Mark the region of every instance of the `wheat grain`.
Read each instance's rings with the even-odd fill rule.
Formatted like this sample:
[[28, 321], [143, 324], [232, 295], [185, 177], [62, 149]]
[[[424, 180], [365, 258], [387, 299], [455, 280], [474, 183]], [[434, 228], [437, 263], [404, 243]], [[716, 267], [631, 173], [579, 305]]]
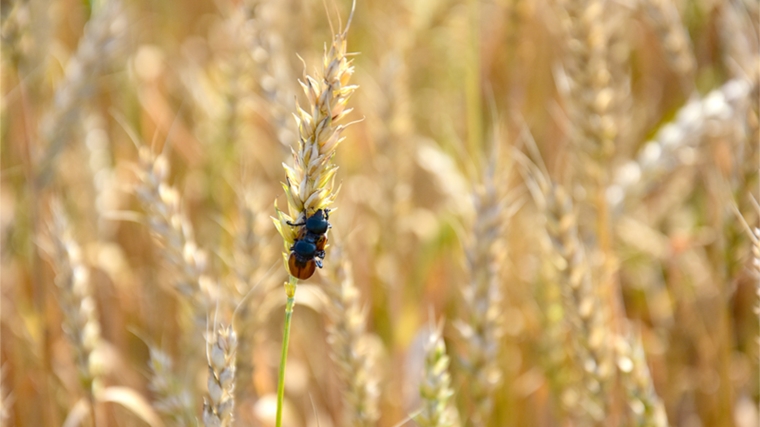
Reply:
[[626, 16], [623, 9], [603, 0], [559, 0], [560, 23], [565, 33], [567, 54], [565, 62], [570, 90], [566, 93], [567, 111], [571, 123], [570, 138], [578, 160], [577, 166], [567, 171], [579, 175], [575, 180], [585, 187], [587, 197], [579, 197], [578, 206], [585, 221], [578, 221], [578, 227], [586, 233], [594, 229], [598, 253], [604, 258], [605, 281], [598, 283], [599, 295], [616, 311], [620, 311], [618, 297], [618, 285], [612, 272], [616, 263], [614, 258], [609, 207], [605, 197], [610, 178], [610, 164], [616, 151], [621, 129], [625, 124], [625, 103], [622, 98], [628, 94], [626, 81], [624, 59], [615, 56], [610, 49], [612, 41], [619, 35], [618, 28]]

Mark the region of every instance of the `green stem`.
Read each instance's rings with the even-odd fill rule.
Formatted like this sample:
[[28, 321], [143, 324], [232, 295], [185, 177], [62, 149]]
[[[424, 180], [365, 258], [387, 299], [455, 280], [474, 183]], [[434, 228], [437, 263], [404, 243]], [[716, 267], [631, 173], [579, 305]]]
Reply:
[[293, 312], [295, 290], [298, 279], [290, 275], [289, 283], [286, 284], [287, 300], [285, 311], [285, 320], [282, 347], [281, 358], [279, 368], [278, 380], [277, 399], [276, 427], [282, 427], [282, 411], [284, 396], [284, 380], [288, 349], [290, 332], [291, 321]]

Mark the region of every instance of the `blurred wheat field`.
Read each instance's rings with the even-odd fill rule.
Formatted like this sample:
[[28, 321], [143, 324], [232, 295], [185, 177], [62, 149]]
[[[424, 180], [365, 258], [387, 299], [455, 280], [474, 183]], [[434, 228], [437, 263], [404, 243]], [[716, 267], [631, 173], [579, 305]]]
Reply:
[[[285, 381], [284, 426], [760, 426], [759, 328], [760, 227], [760, 6], [756, 0], [645, 0], [614, 2], [601, 0], [389, 1], [359, 0], [346, 36], [355, 92], [347, 102], [346, 128], [332, 161], [338, 166], [325, 267], [297, 287]], [[352, 6], [349, 1], [219, 0], [212, 2], [2, 0], [2, 136], [0, 196], [0, 426], [273, 426], [288, 274], [282, 262], [283, 243], [272, 223], [276, 204], [286, 206], [284, 164], [292, 166], [299, 145], [298, 107], [317, 115], [299, 82], [322, 73], [333, 36], [344, 28]]]

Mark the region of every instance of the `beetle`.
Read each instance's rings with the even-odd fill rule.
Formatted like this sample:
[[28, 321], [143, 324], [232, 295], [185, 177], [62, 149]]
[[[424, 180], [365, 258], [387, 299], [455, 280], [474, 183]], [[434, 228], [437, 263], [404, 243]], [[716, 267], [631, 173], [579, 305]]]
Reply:
[[329, 222], [329, 215], [330, 209], [319, 209], [312, 215], [308, 217], [301, 223], [286, 222], [291, 226], [304, 226], [300, 233], [310, 233], [318, 236], [326, 234], [331, 225]]
[[291, 252], [288, 261], [288, 265], [291, 275], [299, 279], [304, 280], [310, 278], [314, 273], [317, 265], [321, 268], [322, 265], [320, 260], [316, 259], [317, 253], [317, 244], [301, 239], [295, 241], [294, 245], [290, 248]]
[[290, 272], [293, 276], [303, 280], [307, 279], [313, 275], [316, 267], [323, 268], [322, 260], [325, 258], [325, 248], [328, 240], [326, 234], [328, 230], [331, 226], [329, 222], [329, 209], [319, 209], [312, 215], [308, 217], [301, 223], [296, 223], [288, 222], [288, 225], [303, 227], [300, 231], [292, 247], [290, 248], [291, 252], [288, 261], [288, 265]]

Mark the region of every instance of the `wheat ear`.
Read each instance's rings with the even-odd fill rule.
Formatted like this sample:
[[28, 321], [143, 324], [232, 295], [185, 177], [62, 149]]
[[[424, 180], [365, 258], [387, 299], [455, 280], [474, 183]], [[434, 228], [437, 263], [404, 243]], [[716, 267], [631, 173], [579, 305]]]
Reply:
[[578, 233], [578, 214], [570, 195], [560, 184], [551, 181], [549, 177], [528, 163], [530, 172], [526, 181], [539, 209], [544, 215], [548, 243], [545, 247], [547, 258], [553, 262], [555, 277], [561, 290], [562, 309], [569, 333], [571, 360], [574, 364], [575, 378], [570, 378], [562, 393], [562, 403], [578, 422], [584, 424], [601, 422], [607, 414], [608, 399], [607, 392], [612, 388], [613, 376], [613, 359], [610, 339], [612, 335], [609, 323], [610, 314], [592, 273], [592, 268]]
[[443, 324], [442, 322], [436, 327], [431, 329], [425, 348], [425, 359], [423, 376], [420, 387], [420, 395], [422, 402], [422, 407], [415, 420], [421, 427], [451, 427], [459, 425], [459, 418], [457, 410], [451, 403], [454, 392], [451, 386], [451, 376], [449, 372], [450, 359], [446, 352], [445, 342], [442, 337]]
[[605, 163], [613, 154], [618, 131], [617, 126], [611, 112], [615, 99], [615, 93], [611, 85], [612, 78], [608, 62], [608, 49], [609, 37], [607, 23], [602, 19], [606, 5], [602, 0], [557, 0], [560, 23], [566, 42], [567, 54], [565, 60], [565, 69], [570, 83], [568, 98], [570, 119], [575, 126], [573, 138], [579, 148], [590, 157], [591, 169], [587, 171], [593, 179], [598, 179], [597, 175], [602, 174]]
[[608, 313], [604, 306], [603, 298], [594, 282], [590, 264], [577, 231], [577, 212], [568, 193], [561, 186], [554, 184], [545, 193], [547, 204], [547, 228], [558, 262], [556, 266], [559, 280], [562, 287], [562, 297], [565, 315], [572, 334], [574, 360], [581, 373], [583, 399], [580, 404], [585, 414], [598, 422], [606, 415], [608, 397], [606, 393], [611, 388], [612, 376], [611, 357], [608, 340], [610, 336]]
[[127, 24], [122, 4], [119, 0], [98, 1], [92, 17], [85, 27], [84, 34], [78, 45], [77, 50], [66, 66], [64, 80], [57, 86], [53, 107], [43, 118], [40, 131], [42, 139], [47, 143], [39, 163], [39, 184], [47, 184], [55, 173], [54, 162], [57, 157], [71, 139], [71, 133], [80, 121], [83, 101], [88, 99], [96, 92], [93, 88], [93, 84], [108, 64], [113, 62], [122, 51]]
[[639, 3], [643, 8], [647, 17], [656, 31], [666, 55], [667, 60], [671, 67], [678, 75], [684, 89], [689, 93], [694, 89], [694, 76], [696, 69], [696, 61], [693, 53], [691, 40], [681, 18], [675, 3], [671, 0], [645, 0]]
[[342, 134], [347, 125], [338, 124], [351, 110], [346, 104], [357, 87], [348, 83], [355, 70], [346, 52], [347, 40], [347, 33], [350, 23], [350, 18], [345, 30], [335, 35], [329, 49], [325, 49], [322, 71], [317, 79], [307, 75], [300, 82], [309, 104], [304, 108], [299, 106], [295, 115], [299, 136], [298, 148], [293, 150], [293, 167], [283, 164], [286, 175], [286, 181], [283, 186], [287, 199], [289, 215], [276, 208], [277, 218], [273, 220], [284, 241], [284, 250], [283, 255], [287, 271], [287, 259], [296, 237], [296, 230], [288, 223], [298, 223], [318, 210], [329, 208], [335, 199], [334, 180], [338, 167], [333, 163], [333, 157], [338, 146], [343, 140]]
[[[335, 151], [342, 140], [342, 133], [346, 126], [337, 124], [350, 111], [346, 102], [357, 87], [348, 84], [354, 70], [347, 55], [347, 34], [355, 8], [355, 1], [344, 31], [334, 35], [330, 49], [325, 48], [322, 71], [319, 80], [306, 75], [300, 83], [308, 101], [308, 111], [299, 106], [295, 115], [299, 137], [298, 150], [292, 149], [294, 163], [292, 167], [283, 164], [287, 182], [282, 184], [288, 203], [289, 215], [276, 208], [277, 218], [273, 218], [276, 228], [283, 238], [284, 245], [283, 258], [285, 269], [289, 272], [288, 257], [296, 238], [296, 227], [289, 224], [301, 222], [320, 209], [328, 209], [335, 199], [334, 178], [338, 168], [333, 162]], [[285, 321], [278, 380], [276, 426], [282, 426], [282, 411], [284, 395], [284, 379], [291, 322], [298, 278], [291, 275], [285, 285], [286, 296]]]
[[228, 427], [232, 425], [235, 399], [234, 400], [235, 377], [235, 361], [237, 349], [237, 336], [231, 325], [226, 327], [220, 326], [212, 332], [207, 342], [208, 378], [207, 384], [209, 395], [204, 401], [203, 412], [203, 422], [206, 427]]
[[280, 35], [276, 23], [282, 20], [282, 5], [275, 2], [261, 4], [244, 4], [241, 8], [246, 21], [241, 28], [241, 33], [245, 42], [251, 53], [250, 58], [258, 72], [258, 85], [267, 101], [267, 109], [278, 141], [284, 146], [289, 146], [296, 136], [295, 129], [292, 124], [290, 113], [292, 101], [296, 97], [294, 79], [286, 57], [285, 40]]
[[750, 102], [753, 83], [744, 79], [734, 79], [724, 84], [721, 88], [711, 91], [707, 96], [690, 101], [677, 112], [675, 120], [663, 126], [657, 133], [654, 138], [643, 146], [636, 159], [623, 164], [616, 170], [612, 185], [607, 191], [607, 196], [612, 205], [619, 209], [624, 204], [633, 205], [643, 196], [661, 183], [666, 176], [680, 167], [695, 165], [697, 158], [697, 154], [706, 131], [710, 128], [723, 127], [736, 118], [738, 111], [744, 111]]
[[504, 226], [506, 218], [504, 197], [500, 195], [495, 177], [494, 165], [492, 163], [485, 174], [483, 185], [473, 195], [476, 215], [472, 227], [473, 237], [466, 250], [469, 283], [463, 289], [463, 299], [466, 315], [454, 324], [465, 342], [465, 352], [463, 362], [472, 377], [469, 383], [469, 398], [474, 405], [470, 418], [474, 426], [486, 425], [492, 411], [494, 392], [502, 380], [502, 373], [499, 365], [503, 333], [503, 311], [501, 305], [503, 297], [498, 275], [498, 265], [501, 260], [497, 255], [499, 239], [503, 237]]
[[81, 384], [87, 395], [93, 417], [100, 418], [94, 405], [99, 395], [103, 392], [104, 386], [102, 377], [105, 369], [104, 363], [98, 351], [102, 343], [101, 326], [98, 319], [97, 306], [90, 279], [90, 270], [85, 263], [82, 249], [75, 239], [67, 216], [60, 202], [56, 199], [51, 204], [52, 222], [49, 226], [49, 236], [53, 243], [52, 256], [56, 270], [55, 283], [59, 290], [59, 300], [64, 317], [63, 330], [72, 345]]
[[188, 298], [199, 313], [205, 313], [209, 305], [209, 298], [205, 298], [213, 289], [211, 277], [207, 273], [207, 253], [199, 248], [195, 240], [192, 225], [184, 210], [179, 192], [168, 183], [169, 167], [165, 154], [156, 155], [146, 146], [140, 146], [139, 151], [139, 168], [138, 173], [139, 183], [135, 190], [138, 197], [148, 215], [148, 224], [154, 236], [163, 246], [163, 254], [167, 260], [177, 271], [174, 286], [180, 294]]
[[345, 412], [349, 421], [349, 425], [368, 427], [374, 425], [379, 416], [378, 407], [379, 387], [375, 364], [377, 355], [373, 353], [372, 347], [368, 345], [370, 336], [366, 332], [366, 314], [359, 301], [360, 294], [352, 279], [350, 264], [336, 250], [334, 256], [341, 261], [336, 269], [334, 283], [325, 288], [331, 302], [328, 313], [331, 323], [328, 330], [328, 341], [331, 347], [331, 356], [338, 368], [339, 374], [345, 388], [344, 395]]
[[651, 374], [647, 365], [645, 353], [640, 337], [629, 334], [625, 336], [618, 336], [616, 340], [616, 354], [618, 371], [621, 375], [621, 383], [627, 395], [626, 400], [633, 417], [635, 427], [667, 427], [668, 423], [664, 405], [655, 390]]
[[149, 345], [149, 360], [150, 376], [148, 386], [154, 396], [153, 407], [161, 414], [171, 419], [175, 426], [187, 427], [195, 425], [192, 406], [192, 396], [173, 371], [173, 362], [170, 356], [156, 346]]

